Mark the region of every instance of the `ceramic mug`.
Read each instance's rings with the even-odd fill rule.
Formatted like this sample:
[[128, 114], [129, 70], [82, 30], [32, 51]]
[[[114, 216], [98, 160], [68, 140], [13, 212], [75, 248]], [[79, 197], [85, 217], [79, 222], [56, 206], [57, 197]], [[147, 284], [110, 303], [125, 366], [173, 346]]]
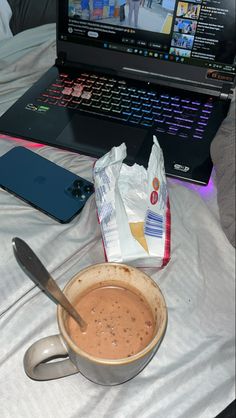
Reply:
[[[24, 358], [24, 368], [27, 375], [33, 379], [38, 380], [49, 380], [67, 376], [79, 372], [92, 382], [104, 385], [114, 385], [122, 383], [129, 380], [134, 377], [145, 367], [155, 354], [164, 336], [167, 324], [167, 310], [164, 298], [158, 286], [152, 279], [139, 269], [127, 265], [115, 263], [101, 263], [89, 267], [81, 271], [72, 278], [64, 288], [64, 292], [73, 305], [80, 294], [102, 282], [106, 285], [117, 283], [127, 288], [131, 287], [137, 290], [144, 297], [152, 311], [153, 317], [155, 321], [154, 332], [151, 340], [147, 346], [139, 352], [129, 357], [118, 359], [109, 359], [97, 358], [81, 350], [72, 340], [67, 329], [67, 321], [68, 315], [62, 307], [58, 305], [57, 312], [57, 318], [60, 334], [47, 337], [35, 342], [26, 352]], [[50, 359], [69, 357], [67, 359], [51, 362]]]

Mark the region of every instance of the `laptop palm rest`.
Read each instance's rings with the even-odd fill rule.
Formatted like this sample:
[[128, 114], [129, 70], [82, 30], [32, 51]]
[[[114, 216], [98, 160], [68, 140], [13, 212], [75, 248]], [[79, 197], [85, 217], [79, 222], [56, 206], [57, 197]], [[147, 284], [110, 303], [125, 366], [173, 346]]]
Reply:
[[140, 128], [132, 127], [93, 117], [79, 114], [74, 114], [70, 121], [62, 131], [57, 138], [57, 144], [88, 155], [99, 157], [103, 155], [107, 152], [114, 146], [118, 146], [125, 141], [127, 148], [128, 159], [131, 163], [140, 159], [138, 157], [139, 152], [147, 138], [149, 134], [147, 130]]

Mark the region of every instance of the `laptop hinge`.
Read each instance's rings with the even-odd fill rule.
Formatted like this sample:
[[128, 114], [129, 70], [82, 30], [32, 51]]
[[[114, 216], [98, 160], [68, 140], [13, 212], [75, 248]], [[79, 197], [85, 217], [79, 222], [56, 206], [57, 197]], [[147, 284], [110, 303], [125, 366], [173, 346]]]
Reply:
[[223, 100], [228, 100], [232, 94], [232, 90], [230, 89], [232, 86], [226, 83], [220, 86], [216, 86], [215, 84], [203, 82], [191, 81], [187, 79], [160, 74], [147, 71], [139, 70], [127, 67], [122, 67], [123, 71], [127, 74], [133, 74], [138, 78], [144, 76], [149, 79], [150, 82], [154, 81], [154, 83], [159, 82], [157, 83], [167, 85], [170, 87], [182, 88], [187, 89], [190, 91], [202, 93], [209, 94], [219, 97]]
[[55, 64], [59, 66], [63, 66], [64, 65], [66, 61], [67, 55], [65, 52], [59, 52], [59, 53], [55, 61]]

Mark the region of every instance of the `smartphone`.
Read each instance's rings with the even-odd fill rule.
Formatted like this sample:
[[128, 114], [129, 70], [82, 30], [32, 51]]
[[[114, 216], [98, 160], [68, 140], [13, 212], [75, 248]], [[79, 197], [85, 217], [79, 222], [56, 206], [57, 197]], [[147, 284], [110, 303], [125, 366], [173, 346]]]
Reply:
[[0, 186], [15, 196], [23, 200], [32, 206], [58, 221], [62, 223], [70, 222], [83, 208], [87, 200], [94, 191], [94, 187], [92, 183], [77, 175], [22, 146], [17, 146], [12, 149], [0, 157]]

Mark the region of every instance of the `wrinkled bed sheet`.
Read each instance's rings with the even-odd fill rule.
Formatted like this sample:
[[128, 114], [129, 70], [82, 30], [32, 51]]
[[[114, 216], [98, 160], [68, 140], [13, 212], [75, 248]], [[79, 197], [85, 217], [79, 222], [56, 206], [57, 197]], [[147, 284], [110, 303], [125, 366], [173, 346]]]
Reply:
[[[79, 270], [93, 263], [104, 262], [104, 257], [100, 231], [96, 216], [94, 196], [90, 198], [81, 214], [68, 224], [62, 225], [0, 189], [0, 333], [1, 337], [0, 352], [0, 417], [45, 418], [84, 418], [111, 418], [213, 418], [235, 398], [234, 377], [235, 339], [234, 334], [235, 326], [234, 250], [222, 231], [217, 203], [214, 173], [207, 188], [186, 184], [176, 180], [168, 180], [172, 218], [172, 257], [170, 262], [162, 271], [148, 270], [160, 287], [166, 299], [169, 317], [166, 335], [156, 355], [143, 372], [132, 381], [116, 387], [104, 387], [93, 384], [79, 374], [58, 380], [43, 382], [32, 381], [24, 373], [22, 361], [25, 350], [37, 339], [58, 332], [56, 321], [56, 308], [22, 272], [13, 256], [11, 241], [14, 236], [19, 236], [28, 242], [46, 265], [61, 287]], [[0, 44], [0, 113], [4, 112], [55, 60], [55, 25], [47, 25], [20, 34]], [[66, 168], [91, 180], [93, 160], [84, 156], [46, 146], [37, 146], [26, 141], [12, 140], [0, 137], [0, 156], [14, 146], [23, 145]]]

